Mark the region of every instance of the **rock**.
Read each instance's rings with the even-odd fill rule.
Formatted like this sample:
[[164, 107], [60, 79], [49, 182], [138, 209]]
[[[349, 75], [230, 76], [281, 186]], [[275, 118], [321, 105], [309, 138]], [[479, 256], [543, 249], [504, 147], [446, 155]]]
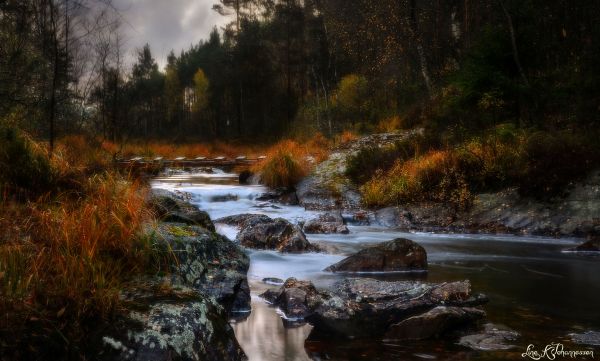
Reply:
[[239, 184], [244, 185], [252, 184], [251, 181], [253, 177], [254, 173], [252, 171], [248, 170], [244, 170], [241, 172], [240, 173], [238, 178]]
[[110, 324], [110, 329], [95, 343], [99, 346], [92, 347], [93, 359], [110, 360], [163, 361], [172, 360], [245, 360], [246, 358], [236, 339], [223, 308], [210, 298], [193, 289], [182, 286], [173, 286], [167, 287], [154, 280], [127, 291], [122, 296], [125, 305], [137, 305], [125, 314]]
[[178, 282], [186, 284], [198, 291], [214, 298], [229, 312], [246, 311], [250, 310], [250, 292], [246, 276], [249, 266], [249, 259], [242, 249], [223, 236], [209, 231], [201, 227], [182, 224], [166, 223], [160, 225], [156, 231], [157, 246], [177, 257], [177, 262], [173, 267], [173, 277], [181, 278]]
[[482, 332], [461, 337], [458, 344], [475, 350], [484, 351], [496, 351], [507, 350], [517, 347], [509, 343], [515, 341], [521, 336], [517, 332], [504, 327], [489, 323], [484, 326]]
[[338, 208], [339, 202], [332, 192], [320, 182], [318, 178], [314, 176], [309, 176], [304, 178], [301, 182], [296, 185], [296, 194], [300, 205], [310, 210], [330, 210]]
[[309, 220], [305, 223], [303, 227], [303, 231], [308, 234], [330, 234], [335, 233], [346, 234], [350, 233], [347, 227], [344, 223], [344, 220], [339, 212], [335, 213], [328, 213], [320, 215], [318, 218]]
[[324, 337], [356, 337], [369, 338], [383, 336], [392, 325], [397, 324], [413, 316], [421, 315], [437, 306], [454, 306], [458, 307], [475, 306], [474, 300], [486, 301], [471, 294], [469, 281], [456, 282], [440, 284], [432, 284], [410, 281], [387, 282], [368, 279], [351, 278], [336, 283], [330, 292], [321, 291], [319, 297], [307, 319], [315, 328], [315, 333]]
[[239, 214], [221, 218], [216, 220], [215, 219], [215, 223], [219, 223], [237, 227], [241, 229], [254, 226], [257, 224], [270, 222], [271, 218], [265, 215], [259, 214]]
[[173, 193], [165, 190], [153, 189], [148, 200], [149, 205], [162, 220], [166, 222], [176, 222], [200, 226], [214, 232], [215, 228], [209, 216], [206, 212], [200, 210], [195, 206], [185, 201]]
[[269, 277], [270, 278], [264, 278], [263, 277], [262, 282], [269, 285], [273, 285], [280, 286], [284, 284], [284, 282], [282, 279]]
[[571, 249], [569, 249], [569, 251], [578, 252], [600, 252], [600, 237], [594, 237], [596, 238], [592, 238], [585, 242]]
[[299, 203], [298, 198], [295, 191], [291, 190], [287, 188], [279, 188], [262, 194], [255, 200], [262, 201], [267, 201], [276, 202], [288, 205], [298, 205]]
[[238, 200], [238, 196], [234, 194], [227, 194], [225, 195], [220, 195], [214, 196], [211, 198], [210, 199], [211, 202], [223, 202], [234, 201]]
[[315, 302], [318, 302], [319, 293], [311, 282], [307, 281], [300, 281], [294, 278], [288, 278], [285, 282], [277, 291], [272, 290], [268, 290], [262, 294], [260, 296], [273, 305], [278, 306], [288, 319], [303, 319], [312, 312]]
[[386, 334], [386, 339], [408, 339], [419, 340], [438, 337], [455, 328], [471, 324], [485, 316], [485, 312], [476, 308], [464, 308], [452, 306], [438, 306], [425, 313], [408, 318], [396, 324], [391, 325]]
[[294, 253], [319, 250], [309, 243], [301, 229], [297, 226], [282, 218], [271, 219], [270, 217], [262, 215], [254, 215], [244, 214], [219, 219], [216, 223], [223, 223], [240, 227], [241, 230], [238, 234], [236, 240], [242, 245], [249, 248], [258, 249], [268, 249]]
[[325, 271], [336, 272], [385, 272], [415, 270], [423, 270], [427, 268], [427, 255], [424, 248], [411, 240], [400, 238], [379, 244], [375, 246], [364, 249], [355, 254], [350, 256], [335, 264], [326, 268]]
[[600, 346], [600, 332], [596, 331], [588, 331], [586, 332], [577, 334], [577, 333], [570, 334], [571, 340], [576, 343], [579, 344], [594, 346]]

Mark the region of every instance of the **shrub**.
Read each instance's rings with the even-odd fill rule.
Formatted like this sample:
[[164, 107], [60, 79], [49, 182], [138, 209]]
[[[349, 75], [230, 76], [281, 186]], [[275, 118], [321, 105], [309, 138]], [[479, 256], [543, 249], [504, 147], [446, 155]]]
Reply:
[[25, 134], [12, 127], [6, 127], [0, 126], [0, 186], [7, 187], [13, 191], [23, 192], [30, 195], [38, 195], [48, 191], [54, 181], [55, 175], [50, 163], [46, 152], [41, 146], [34, 142]]
[[273, 188], [282, 187], [292, 187], [305, 176], [308, 174], [309, 166], [307, 157], [308, 153], [307, 150], [294, 141], [286, 140], [274, 145], [267, 153], [267, 159], [253, 167], [253, 170], [261, 174], [263, 182], [268, 186]]
[[517, 180], [521, 195], [532, 195], [539, 198], [546, 198], [561, 194], [566, 191], [569, 184], [586, 176], [592, 169], [600, 164], [598, 146], [595, 140], [590, 140], [585, 136], [564, 131], [555, 133], [541, 132], [535, 132], [527, 137], [525, 145], [525, 159], [523, 167]]

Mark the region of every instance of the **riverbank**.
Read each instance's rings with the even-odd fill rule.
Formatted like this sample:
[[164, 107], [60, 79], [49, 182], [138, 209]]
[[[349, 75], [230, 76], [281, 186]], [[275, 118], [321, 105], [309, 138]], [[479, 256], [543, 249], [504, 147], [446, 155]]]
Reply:
[[422, 201], [403, 202], [393, 206], [374, 208], [366, 207], [361, 190], [347, 175], [349, 159], [365, 149], [389, 147], [419, 135], [420, 130], [404, 133], [393, 133], [365, 136], [335, 149], [327, 160], [317, 165], [314, 171], [297, 185], [295, 192], [301, 205], [308, 209], [317, 210], [342, 210], [350, 221], [371, 223], [388, 227], [394, 227], [408, 231], [459, 233], [481, 233], [527, 235], [559, 237], [593, 237], [600, 234], [600, 182], [600, 171], [594, 171], [584, 178], [567, 185], [560, 194], [544, 198], [523, 195], [516, 187], [508, 187], [497, 191], [473, 194], [468, 207], [460, 207], [448, 202]]

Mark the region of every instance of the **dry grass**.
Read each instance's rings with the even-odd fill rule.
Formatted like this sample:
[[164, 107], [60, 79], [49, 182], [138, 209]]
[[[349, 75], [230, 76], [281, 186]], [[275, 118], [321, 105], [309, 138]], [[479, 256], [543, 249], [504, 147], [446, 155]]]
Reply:
[[[93, 172], [100, 167], [109, 166], [110, 158], [105, 151], [94, 149], [81, 137], [70, 137], [59, 142], [55, 154], [49, 162], [56, 183], [61, 185], [42, 196], [25, 201], [5, 191], [0, 206], [0, 268], [0, 348], [17, 349], [25, 346], [35, 349], [35, 339], [45, 338], [63, 340], [61, 348], [79, 342], [96, 320], [109, 317], [119, 308], [119, 292], [127, 281], [139, 274], [150, 271], [155, 268], [154, 255], [141, 229], [154, 218], [145, 205], [145, 187], [138, 182], [125, 179], [116, 173], [108, 171]], [[72, 178], [76, 188], [74, 192], [67, 188], [63, 178]], [[36, 149], [38, 145], [31, 143], [31, 148]]]
[[270, 147], [266, 152], [267, 159], [263, 162], [257, 164], [253, 167], [253, 171], [261, 174], [263, 182], [268, 186], [273, 188], [282, 187], [292, 187], [312, 170], [313, 166], [327, 158], [330, 142], [318, 132], [314, 137], [301, 143], [291, 140], [283, 140]]
[[386, 118], [385, 118], [378, 122], [376, 129], [377, 132], [385, 133], [389, 133], [394, 132], [401, 128], [403, 124], [402, 120], [398, 115]]

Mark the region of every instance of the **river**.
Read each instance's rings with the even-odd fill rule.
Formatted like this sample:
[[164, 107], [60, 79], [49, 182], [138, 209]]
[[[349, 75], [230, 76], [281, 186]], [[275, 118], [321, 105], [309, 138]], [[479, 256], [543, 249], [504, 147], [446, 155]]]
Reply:
[[[251, 361], [350, 360], [418, 360], [437, 359], [470, 360], [520, 359], [527, 346], [534, 343], [539, 349], [552, 342], [563, 342], [569, 346], [567, 333], [600, 328], [600, 260], [562, 251], [582, 240], [494, 235], [408, 233], [381, 227], [349, 225], [350, 235], [306, 235], [309, 241], [328, 245], [337, 250], [336, 254], [313, 253], [297, 254], [284, 254], [272, 251], [246, 250], [251, 260], [248, 276], [252, 294], [252, 312], [246, 317], [232, 322], [237, 339]], [[365, 247], [399, 237], [409, 238], [421, 244], [428, 252], [429, 272], [418, 274], [392, 274], [368, 275], [375, 278], [392, 280], [417, 279], [428, 282], [439, 282], [469, 279], [475, 292], [482, 292], [491, 299], [485, 307], [488, 321], [510, 327], [522, 334], [512, 352], [481, 352], [471, 351], [455, 344], [455, 340], [440, 340], [416, 342], [364, 341], [360, 340], [336, 341], [310, 340], [311, 325], [283, 319], [275, 308], [269, 306], [257, 296], [271, 286], [264, 284], [261, 279], [269, 277], [310, 280], [318, 287], [326, 287], [343, 276], [322, 272], [324, 268]], [[211, 172], [197, 173], [178, 172], [154, 179], [152, 187], [190, 193], [192, 202], [209, 213], [213, 220], [226, 216], [244, 213], [266, 214], [271, 217], [281, 217], [297, 223], [314, 217], [319, 214], [297, 206], [287, 206], [258, 201], [257, 197], [269, 189], [260, 185], [237, 185], [237, 175], [216, 169]], [[234, 228], [217, 224], [217, 231], [234, 240], [237, 230]], [[572, 344], [572, 349], [583, 348]]]

